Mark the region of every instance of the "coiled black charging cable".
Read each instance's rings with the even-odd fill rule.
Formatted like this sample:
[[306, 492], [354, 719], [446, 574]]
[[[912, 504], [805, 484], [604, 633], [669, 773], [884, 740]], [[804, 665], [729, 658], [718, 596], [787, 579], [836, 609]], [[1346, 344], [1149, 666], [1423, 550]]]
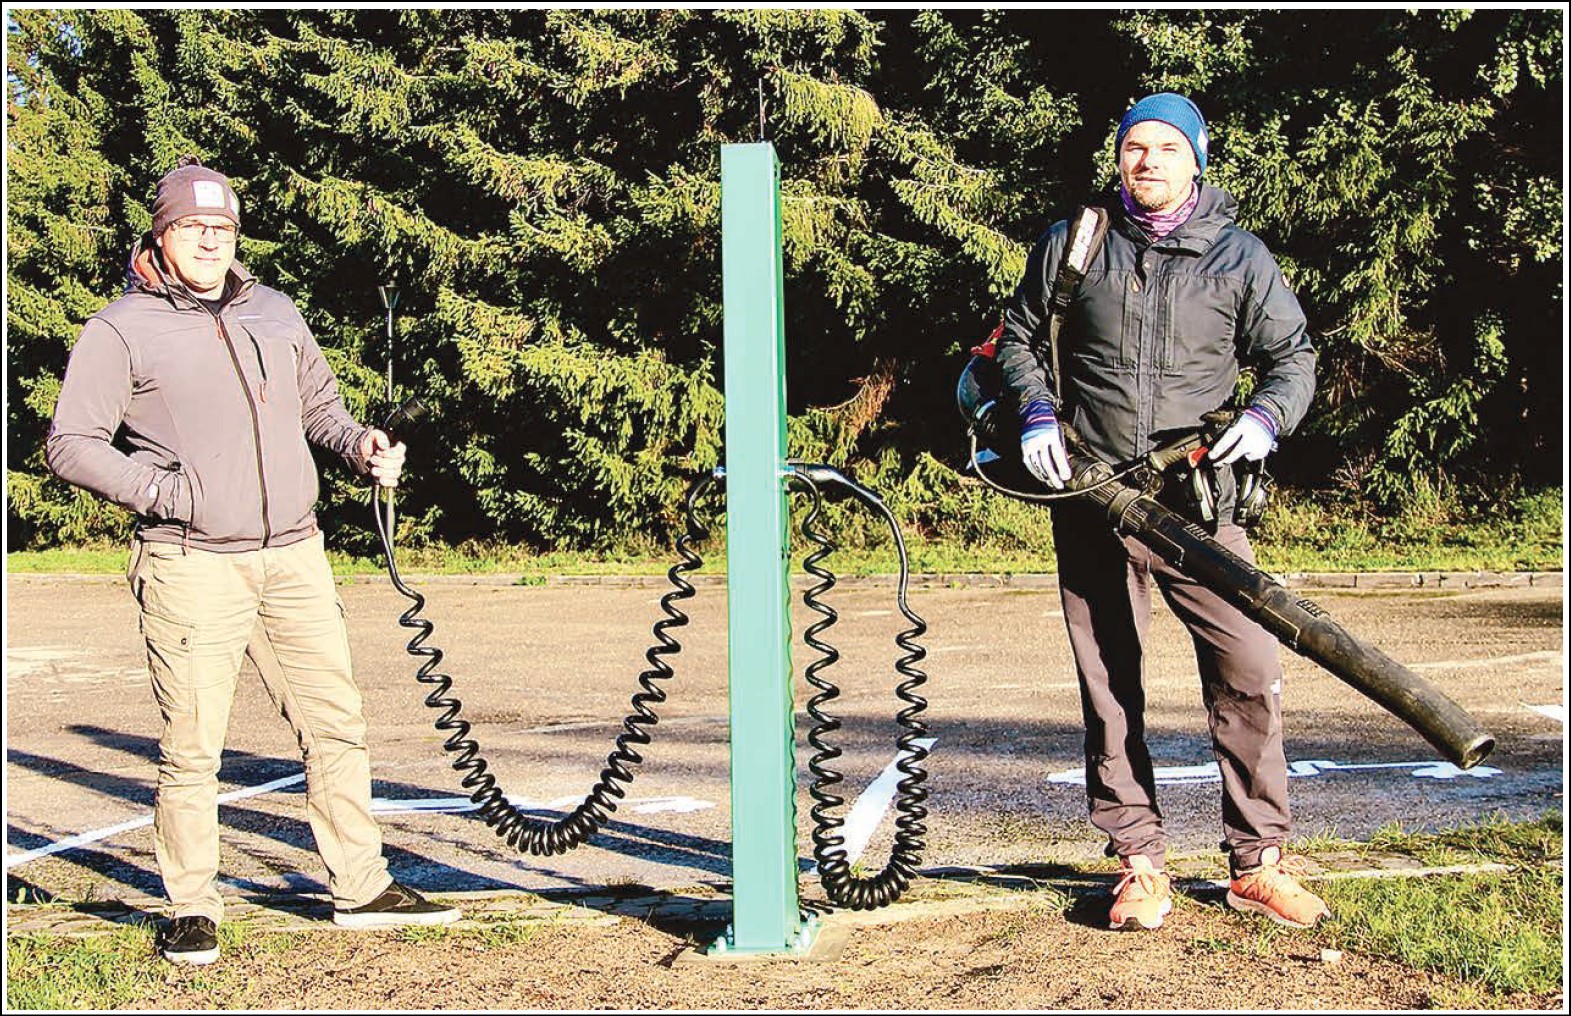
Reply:
[[[657, 683], [673, 677], [673, 670], [663, 657], [680, 653], [682, 646], [667, 630], [688, 625], [689, 617], [674, 605], [695, 595], [695, 588], [682, 576], [701, 567], [702, 559], [690, 546], [709, 535], [697, 519], [697, 503], [714, 483], [714, 476], [703, 475], [693, 483], [686, 498], [686, 531], [676, 542], [681, 560], [667, 572], [674, 589], [663, 597], [660, 605], [666, 617], [653, 626], [657, 643], [645, 652], [650, 667], [639, 675], [640, 690], [631, 699], [632, 708], [596, 782], [579, 805], [566, 816], [553, 820], [531, 815], [509, 802], [480, 754], [480, 745], [470, 737], [471, 724], [460, 717], [462, 702], [452, 693], [453, 678], [439, 670], [444, 653], [439, 647], [425, 645], [435, 626], [421, 615], [426, 599], [403, 582], [396, 565], [390, 522], [394, 491], [386, 489], [385, 505], [389, 518], [384, 518], [380, 487], [372, 505], [391, 583], [412, 605], [399, 617], [399, 625], [416, 631], [405, 647], [409, 655], [424, 659], [414, 678], [431, 688], [424, 705], [442, 712], [433, 725], [446, 736], [442, 749], [454, 755], [450, 763], [485, 823], [512, 848], [534, 855], [556, 855], [577, 847], [604, 826], [634, 778], [633, 768], [645, 761], [636, 747], [650, 744], [649, 728], [659, 723], [652, 706], [665, 702], [667, 695]], [[390, 414], [384, 426], [391, 434], [400, 423], [411, 423], [426, 411], [418, 400], [412, 400]]]
[[[819, 692], [805, 706], [814, 723], [806, 738], [817, 753], [810, 760], [814, 855], [826, 894], [837, 906], [871, 910], [894, 902], [915, 877], [925, 843], [927, 747], [919, 742], [928, 732], [919, 717], [928, 703], [915, 692], [927, 679], [915, 666], [927, 653], [915, 640], [928, 629], [908, 604], [909, 562], [897, 520], [879, 497], [829, 467], [792, 463], [791, 472], [812, 495], [813, 505], [803, 524], [803, 535], [819, 548], [805, 559], [804, 569], [822, 581], [803, 596], [805, 604], [823, 617], [804, 633], [804, 641], [821, 654], [806, 670], [806, 678]], [[820, 673], [839, 659], [839, 652], [818, 636], [838, 620], [838, 614], [820, 598], [835, 585], [835, 576], [820, 564], [836, 547], [815, 525], [822, 510], [821, 483], [839, 485], [879, 512], [890, 526], [900, 561], [897, 606], [912, 625], [894, 640], [907, 653], [895, 662], [895, 670], [906, 678], [894, 690], [905, 706], [895, 717], [900, 725], [895, 844], [884, 870], [871, 877], [853, 876], [841, 829], [845, 819], [832, 813], [846, 802], [831, 790], [845, 778], [826, 764], [843, 753], [823, 738], [842, 727], [823, 707], [841, 692]], [[689, 617], [674, 605], [696, 593], [683, 576], [703, 566], [692, 546], [709, 535], [697, 517], [697, 503], [715, 484], [717, 475], [702, 475], [691, 485], [686, 500], [686, 531], [676, 542], [681, 560], [667, 572], [674, 589], [660, 600], [666, 617], [653, 626], [657, 643], [645, 652], [650, 668], [639, 675], [640, 690], [597, 782], [573, 812], [553, 821], [530, 815], [507, 801], [461, 714], [462, 702], [451, 693], [453, 678], [439, 670], [444, 654], [440, 648], [426, 645], [435, 625], [420, 615], [427, 600], [404, 583], [397, 567], [391, 531], [394, 491], [374, 497], [373, 510], [392, 585], [413, 604], [399, 618], [400, 625], [415, 631], [405, 650], [423, 661], [414, 677], [432, 688], [423, 702], [441, 713], [433, 726], [448, 735], [442, 744], [484, 822], [512, 848], [535, 855], [555, 855], [573, 849], [604, 826], [634, 778], [633, 768], [644, 761], [636, 746], [648, 746], [658, 718], [651, 707], [667, 700], [657, 683], [674, 675], [664, 657], [681, 652], [681, 645], [667, 630], [689, 624]], [[383, 425], [390, 433], [427, 412], [419, 400], [411, 400], [391, 413]]]
[[[818, 692], [805, 706], [814, 723], [805, 737], [816, 752], [806, 764], [814, 779], [811, 785], [814, 855], [824, 892], [836, 905], [859, 910], [880, 908], [896, 901], [917, 874], [925, 844], [928, 791], [925, 787], [927, 747], [919, 742], [928, 732], [920, 716], [928, 703], [915, 692], [928, 678], [914, 665], [926, 656], [926, 650], [914, 640], [926, 632], [927, 625], [908, 604], [909, 561], [896, 518], [880, 498], [830, 467], [790, 463], [792, 474], [811, 494], [812, 506], [802, 525], [803, 535], [819, 548], [804, 560], [804, 569], [821, 581], [804, 594], [804, 603], [822, 617], [804, 632], [804, 641], [821, 655], [806, 668], [805, 678]], [[905, 653], [893, 666], [905, 678], [895, 689], [896, 697], [906, 705], [896, 715], [898, 726], [896, 770], [903, 775], [897, 786], [894, 844], [887, 865], [874, 876], [856, 876], [841, 831], [846, 819], [834, 813], [846, 801], [832, 789], [845, 780], [843, 774], [827, 765], [843, 753], [824, 738], [841, 729], [841, 722], [824, 708], [841, 694], [838, 688], [821, 673], [840, 659], [838, 651], [818, 636], [838, 621], [838, 613], [821, 599], [836, 583], [835, 576], [820, 564], [837, 548], [816, 526], [824, 502], [820, 486], [833, 484], [842, 488], [877, 511], [889, 525], [899, 556], [898, 608], [913, 626], [896, 636], [896, 643]]]

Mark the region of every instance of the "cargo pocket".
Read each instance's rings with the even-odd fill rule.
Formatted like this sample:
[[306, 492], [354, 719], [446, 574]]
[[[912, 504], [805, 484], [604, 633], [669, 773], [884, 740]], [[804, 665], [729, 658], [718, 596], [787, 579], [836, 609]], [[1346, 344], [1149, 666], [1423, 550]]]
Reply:
[[195, 672], [193, 653], [196, 626], [145, 610], [141, 611], [141, 627], [147, 650], [149, 672], [155, 697], [161, 710], [170, 716], [195, 714], [196, 708]]
[[347, 606], [335, 590], [334, 595], [339, 617], [339, 636], [342, 668], [348, 679], [350, 686], [358, 693], [358, 688], [353, 679], [352, 656], [349, 638]]
[[126, 571], [126, 578], [135, 599], [140, 605], [141, 599], [140, 578], [143, 566], [146, 543], [139, 538], [133, 538], [129, 552]]

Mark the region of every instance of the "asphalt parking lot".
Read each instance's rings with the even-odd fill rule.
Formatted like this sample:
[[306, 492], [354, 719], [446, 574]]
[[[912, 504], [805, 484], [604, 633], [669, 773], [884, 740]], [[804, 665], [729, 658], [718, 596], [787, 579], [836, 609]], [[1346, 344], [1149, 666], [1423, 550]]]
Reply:
[[[1389, 822], [1422, 829], [1495, 815], [1532, 816], [1563, 807], [1564, 599], [1559, 580], [1528, 588], [1321, 590], [1312, 595], [1347, 627], [1437, 683], [1496, 735], [1500, 747], [1482, 768], [1465, 773], [1440, 763], [1425, 741], [1338, 680], [1284, 650], [1287, 741], [1297, 830], [1360, 837]], [[405, 602], [385, 583], [363, 582], [341, 586], [371, 726], [374, 790], [394, 873], [426, 890], [556, 889], [637, 884], [664, 890], [725, 881], [729, 875], [730, 806], [724, 588], [701, 586], [648, 760], [611, 825], [589, 845], [566, 856], [537, 858], [514, 855], [463, 807], [395, 621]], [[118, 578], [10, 576], [7, 583], [7, 898], [27, 889], [97, 900], [159, 893], [150, 828], [157, 732], [132, 600]], [[931, 812], [924, 866], [1031, 863], [1094, 856], [1101, 844], [1084, 818], [1077, 694], [1056, 589], [942, 582], [913, 588], [911, 603], [927, 620]], [[510, 797], [548, 807], [577, 801], [598, 773], [626, 711], [658, 611], [659, 585], [514, 586], [494, 581], [424, 583], [438, 643], [493, 769]], [[223, 768], [223, 877], [232, 892], [322, 891], [324, 874], [310, 844], [297, 749], [254, 674], [242, 676]], [[1149, 725], [1165, 815], [1176, 850], [1213, 850], [1219, 837], [1218, 793], [1188, 636], [1158, 603], [1148, 665]], [[838, 666], [848, 797], [866, 789], [894, 759], [893, 637], [903, 626], [889, 587], [856, 582], [831, 594], [843, 620], [830, 637], [845, 655]], [[862, 864], [881, 866], [892, 827], [875, 791], [868, 813], [878, 816]], [[802, 668], [811, 657], [798, 643], [798, 768], [805, 762]], [[806, 789], [799, 791], [800, 857], [810, 862]], [[812, 618], [798, 606], [798, 634]]]

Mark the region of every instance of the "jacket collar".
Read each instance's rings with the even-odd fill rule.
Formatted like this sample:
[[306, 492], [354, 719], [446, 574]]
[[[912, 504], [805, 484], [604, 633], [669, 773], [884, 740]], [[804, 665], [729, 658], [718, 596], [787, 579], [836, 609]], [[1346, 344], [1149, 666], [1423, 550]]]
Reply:
[[[183, 284], [165, 271], [150, 235], [145, 234], [133, 246], [126, 270], [126, 292], [138, 291], [165, 298], [177, 307], [205, 309], [199, 299]], [[248, 298], [257, 280], [236, 260], [231, 264], [226, 280], [224, 306], [242, 301]]]
[[1124, 209], [1115, 184], [1104, 204], [1112, 211], [1116, 230], [1138, 246], [1203, 254], [1214, 244], [1225, 229], [1234, 224], [1237, 208], [1237, 201], [1221, 187], [1198, 182], [1199, 197], [1194, 211], [1186, 221], [1165, 238], [1153, 243], [1143, 229], [1128, 216]]

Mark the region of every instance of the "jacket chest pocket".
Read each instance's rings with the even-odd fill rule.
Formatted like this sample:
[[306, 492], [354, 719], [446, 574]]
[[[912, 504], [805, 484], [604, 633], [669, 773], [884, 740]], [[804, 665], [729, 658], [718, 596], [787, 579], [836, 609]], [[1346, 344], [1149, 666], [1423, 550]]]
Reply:
[[1209, 276], [1172, 274], [1162, 276], [1158, 284], [1159, 303], [1158, 367], [1163, 376], [1202, 376], [1231, 367], [1236, 359], [1235, 337], [1242, 289], [1238, 280]]
[[1134, 272], [1123, 270], [1090, 273], [1079, 287], [1069, 308], [1060, 338], [1065, 360], [1078, 360], [1100, 372], [1124, 373], [1134, 370], [1136, 345], [1142, 313], [1140, 306], [1143, 286]]
[[265, 391], [265, 401], [298, 410], [300, 401], [297, 378], [302, 349], [302, 339], [281, 328], [269, 328], [264, 324], [244, 328], [245, 344], [251, 348], [241, 350], [242, 355], [254, 356]]

